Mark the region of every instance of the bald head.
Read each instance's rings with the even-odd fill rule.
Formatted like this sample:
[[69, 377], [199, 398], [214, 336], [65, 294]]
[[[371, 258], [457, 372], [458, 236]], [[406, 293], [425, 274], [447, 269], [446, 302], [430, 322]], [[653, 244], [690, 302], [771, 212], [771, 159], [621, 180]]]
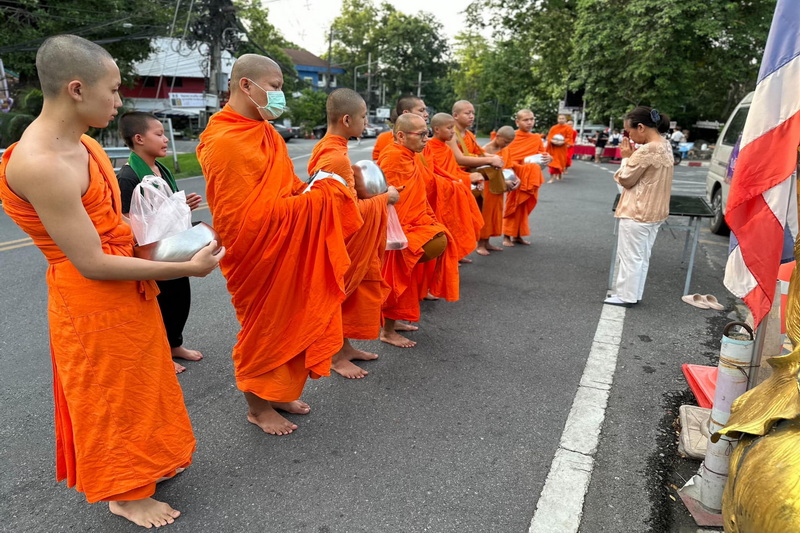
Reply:
[[401, 97], [398, 101], [395, 108], [395, 112], [398, 116], [403, 114], [412, 112], [413, 110], [421, 104], [422, 100], [418, 97], [411, 95]]
[[338, 123], [345, 115], [354, 116], [359, 115], [366, 111], [366, 106], [362, 97], [356, 92], [350, 89], [342, 88], [334, 91], [328, 96], [326, 104], [327, 119], [329, 125]]
[[514, 117], [516, 121], [517, 120], [522, 119], [528, 116], [533, 116], [533, 112], [529, 109], [525, 108], [518, 111], [517, 111]]
[[426, 128], [426, 123], [424, 119], [417, 115], [406, 113], [406, 114], [399, 115], [395, 125], [395, 131], [400, 132], [414, 132], [422, 130]]
[[282, 74], [280, 67], [276, 62], [267, 57], [255, 54], [245, 54], [236, 59], [232, 68], [230, 83], [230, 88], [232, 92], [236, 89], [240, 89], [240, 82], [243, 78], [251, 80], [258, 80], [268, 75]]
[[510, 126], [505, 125], [498, 129], [496, 135], [504, 139], [509, 142], [513, 141], [516, 135], [515, 130]]
[[431, 128], [435, 129], [441, 127], [446, 127], [455, 122], [452, 115], [445, 113], [437, 113], [432, 117], [430, 122]]
[[467, 100], [459, 100], [454, 103], [452, 109], [452, 113], [454, 116], [459, 114], [470, 109], [474, 109], [474, 106]]
[[74, 35], [58, 35], [49, 38], [41, 45], [36, 54], [36, 67], [43, 94], [47, 98], [56, 96], [64, 87], [72, 81], [77, 79], [88, 85], [95, 83], [108, 73], [110, 69], [115, 68], [114, 60], [107, 51], [95, 43]]

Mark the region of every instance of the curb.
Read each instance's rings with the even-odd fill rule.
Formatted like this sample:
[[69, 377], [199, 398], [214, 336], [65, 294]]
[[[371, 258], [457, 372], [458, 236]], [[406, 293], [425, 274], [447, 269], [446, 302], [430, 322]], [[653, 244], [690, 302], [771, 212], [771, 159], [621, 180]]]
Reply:
[[680, 161], [682, 162], [678, 165], [680, 166], [697, 167], [709, 167], [710, 165], [710, 161]]

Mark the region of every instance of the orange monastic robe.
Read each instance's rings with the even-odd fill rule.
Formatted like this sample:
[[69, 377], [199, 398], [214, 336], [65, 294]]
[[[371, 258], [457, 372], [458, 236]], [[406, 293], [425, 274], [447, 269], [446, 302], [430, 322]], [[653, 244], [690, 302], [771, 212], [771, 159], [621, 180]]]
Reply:
[[394, 139], [393, 130], [380, 133], [376, 139], [372, 154], [372, 160], [377, 161], [383, 148], [394, 143]]
[[352, 198], [356, 201], [363, 224], [360, 229], [346, 240], [347, 250], [351, 263], [344, 277], [346, 299], [342, 305], [343, 334], [346, 339], [375, 339], [379, 335], [381, 320], [381, 307], [390, 289], [381, 276], [381, 266], [386, 245], [386, 235], [388, 194], [383, 194], [367, 199], [357, 199], [353, 172], [348, 154], [348, 141], [343, 137], [328, 133], [315, 146], [308, 164], [308, 174], [312, 175], [319, 170], [336, 173], [347, 181]]
[[[484, 240], [494, 236], [499, 236], [502, 232], [503, 204], [504, 194], [494, 194], [489, 191], [488, 182], [483, 188], [482, 199], [482, 212], [484, 224], [480, 232], [479, 239]], [[463, 154], [466, 156], [478, 157], [486, 155], [483, 149], [479, 146], [473, 133], [468, 130], [462, 134], [456, 126], [456, 135]]]
[[[437, 141], [455, 164], [455, 157], [448, 145], [437, 139], [430, 139], [422, 153], [424, 165], [423, 173], [427, 174], [437, 188], [431, 205], [438, 220], [446, 226], [453, 238], [452, 244], [456, 249], [459, 260], [475, 250], [477, 238], [483, 225], [483, 217], [471, 191], [471, 184], [466, 186], [460, 175], [456, 176], [446, 173], [441, 166], [436, 164], [436, 156], [432, 142]], [[459, 172], [466, 175], [469, 183], [469, 174], [459, 168], [456, 163]]]
[[333, 179], [321, 180], [303, 195], [306, 185], [296, 177], [284, 140], [268, 122], [244, 117], [227, 105], [213, 116], [201, 137], [197, 152], [206, 180], [206, 193], [215, 226], [228, 250], [220, 264], [241, 327], [232, 354], [238, 389], [269, 401], [284, 402], [298, 400], [308, 375], [313, 378], [329, 374], [331, 358], [342, 346], [341, 304], [345, 297], [344, 275], [351, 265], [344, 242], [360, 225], [360, 215], [347, 187]]
[[517, 130], [514, 141], [508, 146], [508, 157], [513, 169], [520, 181], [520, 186], [516, 189], [507, 193], [505, 209], [503, 219], [503, 234], [510, 237], [520, 237], [530, 235], [529, 222], [529, 216], [537, 204], [539, 189], [544, 180], [540, 166], [535, 163], [524, 164], [523, 160], [528, 156], [537, 154], [545, 151], [541, 135]]
[[[573, 134], [574, 130], [569, 125], [563, 124], [564, 125], [556, 124], [549, 131], [547, 137], [548, 144], [547, 151], [552, 156], [553, 160], [549, 163], [548, 168], [550, 174], [562, 174], [565, 169], [569, 167], [569, 159], [568, 155], [569, 147], [572, 143]], [[556, 146], [552, 144], [552, 137], [558, 134], [562, 134], [565, 140], [564, 144], [560, 146]]]
[[[384, 257], [383, 272], [384, 279], [389, 283], [391, 290], [383, 309], [384, 317], [396, 320], [418, 321], [420, 314], [420, 294], [425, 294], [425, 288], [420, 286], [421, 280], [426, 279], [425, 283], [429, 283], [431, 294], [453, 302], [459, 298], [459, 278], [457, 253], [451, 244], [452, 238], [444, 225], [438, 222], [427, 200], [426, 181], [416, 153], [398, 144], [391, 144], [382, 151], [378, 163], [390, 184], [396, 187], [405, 187], [395, 207], [408, 243], [407, 249], [387, 251]], [[424, 253], [423, 246], [439, 233], [445, 233], [448, 238], [448, 244], [444, 252], [436, 259], [432, 277], [429, 281], [423, 274], [424, 264], [418, 263]]]
[[578, 135], [578, 131], [571, 127], [571, 137], [566, 137], [570, 145], [568, 149], [567, 168], [572, 167], [572, 162], [574, 155], [575, 145]]
[[[82, 276], [51, 239], [32, 206], [10, 190], [5, 179], [5, 168], [14, 151], [13, 145], [6, 151], [0, 164], [0, 196], [4, 210], [33, 240], [47, 259], [48, 312], [55, 404], [56, 478], [84, 493], [90, 503], [105, 500], [133, 500], [153, 496], [157, 479], [190, 464], [195, 447], [195, 440], [171, 359], [170, 350], [156, 298], [158, 289], [154, 282], [90, 280]], [[133, 253], [133, 239], [130, 227], [122, 221], [120, 194], [114, 171], [102, 147], [90, 137], [83, 136], [81, 141], [89, 153], [89, 186], [82, 198], [83, 205], [95, 227], [105, 254], [131, 257]]]

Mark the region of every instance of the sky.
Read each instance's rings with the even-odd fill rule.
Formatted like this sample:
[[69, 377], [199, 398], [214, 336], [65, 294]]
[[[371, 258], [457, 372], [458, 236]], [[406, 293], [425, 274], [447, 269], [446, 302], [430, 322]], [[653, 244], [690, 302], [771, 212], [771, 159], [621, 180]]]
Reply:
[[[328, 47], [328, 32], [332, 22], [340, 13], [342, 0], [262, 0], [262, 4], [269, 10], [269, 21], [279, 29], [285, 38], [303, 47], [316, 55], [326, 54]], [[457, 3], [445, 0], [385, 0], [398, 10], [410, 15], [423, 11], [433, 14], [443, 26], [446, 37], [450, 40], [461, 30], [464, 23], [464, 15], [453, 9], [453, 4], [460, 5], [467, 4], [461, 2]], [[380, 0], [373, 0], [376, 5], [381, 4]]]

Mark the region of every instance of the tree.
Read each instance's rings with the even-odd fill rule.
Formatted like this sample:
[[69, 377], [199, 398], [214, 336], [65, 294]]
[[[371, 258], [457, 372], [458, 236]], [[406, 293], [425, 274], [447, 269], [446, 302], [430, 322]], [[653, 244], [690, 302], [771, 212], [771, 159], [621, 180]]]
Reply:
[[289, 117], [293, 119], [294, 123], [298, 124], [308, 133], [316, 126], [325, 123], [326, 119], [326, 113], [325, 109], [327, 97], [326, 93], [321, 91], [317, 91], [307, 88], [301, 91], [301, 95], [292, 101]]

